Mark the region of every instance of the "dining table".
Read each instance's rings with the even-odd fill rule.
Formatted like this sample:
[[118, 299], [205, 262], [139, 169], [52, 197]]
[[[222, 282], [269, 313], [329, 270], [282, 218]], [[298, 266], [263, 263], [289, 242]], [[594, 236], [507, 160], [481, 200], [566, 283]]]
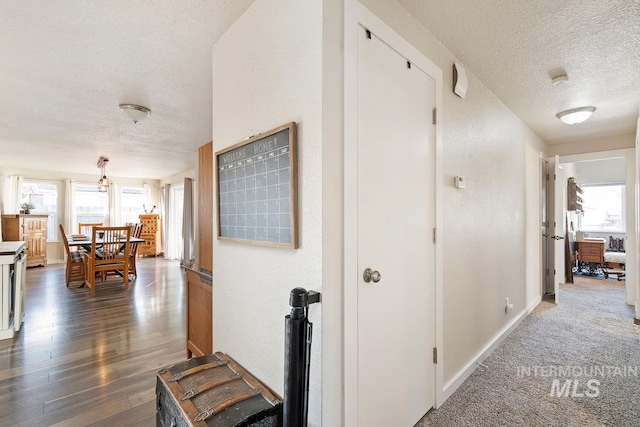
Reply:
[[[69, 246], [74, 246], [81, 247], [89, 252], [91, 251], [92, 239], [85, 236], [87, 238], [81, 239], [76, 238], [75, 240], [73, 235], [67, 235], [67, 238]], [[137, 237], [130, 236], [129, 240], [131, 244], [132, 243], [143, 243], [144, 239]], [[96, 244], [99, 245], [102, 243], [102, 239], [98, 236], [96, 239]], [[124, 244], [126, 241], [126, 237], [124, 236], [120, 239]]]

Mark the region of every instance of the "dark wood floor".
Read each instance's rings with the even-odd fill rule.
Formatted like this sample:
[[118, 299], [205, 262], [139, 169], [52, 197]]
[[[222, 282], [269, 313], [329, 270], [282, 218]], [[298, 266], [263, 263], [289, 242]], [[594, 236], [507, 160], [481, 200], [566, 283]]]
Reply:
[[25, 297], [25, 318], [20, 332], [12, 339], [0, 341], [0, 426], [155, 426], [155, 373], [162, 367], [185, 359], [185, 309], [184, 274], [177, 263], [154, 258], [139, 258], [138, 263], [138, 279], [130, 283], [129, 289], [125, 291], [121, 282], [110, 281], [98, 285], [93, 298], [88, 290], [73, 283], [67, 288], [64, 282], [64, 265], [54, 265], [28, 269]]

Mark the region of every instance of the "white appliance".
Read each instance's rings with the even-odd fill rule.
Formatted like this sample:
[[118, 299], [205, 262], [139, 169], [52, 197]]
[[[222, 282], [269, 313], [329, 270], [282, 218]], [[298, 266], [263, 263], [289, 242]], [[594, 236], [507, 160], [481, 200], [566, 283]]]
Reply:
[[0, 340], [12, 338], [16, 332], [20, 330], [24, 315], [24, 289], [26, 274], [26, 249], [24, 241], [13, 241], [11, 242], [0, 242]]

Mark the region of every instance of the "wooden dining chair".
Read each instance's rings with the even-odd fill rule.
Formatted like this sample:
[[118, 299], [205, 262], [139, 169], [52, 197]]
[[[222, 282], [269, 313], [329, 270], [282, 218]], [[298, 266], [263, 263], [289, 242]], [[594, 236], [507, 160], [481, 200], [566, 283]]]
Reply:
[[[115, 273], [122, 277], [125, 289], [128, 289], [129, 279], [130, 248], [131, 227], [127, 226], [117, 227], [103, 227], [97, 226], [92, 228], [92, 242], [90, 252], [84, 254], [85, 272], [85, 282], [87, 287], [91, 290], [91, 294], [95, 295], [96, 279], [96, 275], [99, 273], [103, 280], [108, 273]], [[96, 239], [99, 234], [104, 236], [100, 239]]]
[[96, 226], [103, 226], [103, 223], [78, 223], [78, 233], [87, 235], [89, 238], [91, 235], [91, 229]]
[[65, 277], [66, 285], [68, 288], [71, 281], [85, 281], [85, 273], [83, 257], [84, 250], [71, 250], [62, 224], [59, 224], [59, 228], [60, 234], [63, 240], [67, 257], [66, 262], [66, 266]]
[[[136, 264], [137, 252], [137, 248], [140, 242], [131, 242], [130, 247], [131, 245], [130, 256], [129, 273], [135, 278], [137, 278], [137, 269]], [[131, 236], [136, 238], [140, 238], [143, 225], [142, 223], [133, 223], [135, 224], [130, 224], [132, 232]]]

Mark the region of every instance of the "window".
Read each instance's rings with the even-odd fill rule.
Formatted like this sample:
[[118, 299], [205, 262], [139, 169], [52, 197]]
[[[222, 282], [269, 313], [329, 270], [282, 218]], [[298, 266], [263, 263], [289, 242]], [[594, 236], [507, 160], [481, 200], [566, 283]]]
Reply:
[[169, 205], [169, 213], [170, 223], [169, 221], [165, 245], [165, 259], [181, 259], [183, 247], [182, 232], [183, 204], [184, 202], [184, 185], [172, 185], [171, 187]]
[[48, 215], [47, 224], [47, 241], [57, 241], [58, 223], [58, 192], [59, 183], [52, 181], [33, 181], [24, 179], [20, 199], [20, 204], [25, 203], [31, 203], [36, 207], [30, 211], [33, 214], [39, 214]]
[[121, 192], [121, 215], [122, 223], [135, 223], [139, 222], [139, 215], [144, 213], [143, 210], [143, 206], [145, 202], [145, 198], [144, 189], [141, 187], [122, 187]]
[[75, 203], [74, 212], [75, 216], [74, 229], [77, 229], [77, 223], [101, 223], [106, 224], [106, 218], [108, 214], [108, 196], [106, 192], [100, 192], [98, 185], [89, 185], [77, 184], [75, 187], [74, 199]]
[[587, 186], [583, 185], [584, 213], [582, 220], [582, 228], [586, 231], [600, 231], [625, 232], [625, 185], [601, 185]]

